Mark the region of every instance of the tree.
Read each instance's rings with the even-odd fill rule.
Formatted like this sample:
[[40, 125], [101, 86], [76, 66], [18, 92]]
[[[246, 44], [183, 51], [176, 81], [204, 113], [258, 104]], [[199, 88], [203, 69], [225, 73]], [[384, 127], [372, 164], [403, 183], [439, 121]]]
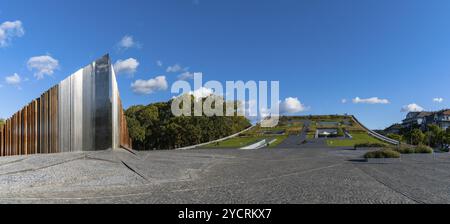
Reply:
[[446, 144], [450, 144], [450, 128], [447, 128], [446, 133], [445, 131], [444, 142]]
[[[145, 106], [141, 105], [133, 106], [126, 110], [125, 114], [127, 118], [130, 136], [133, 140], [133, 147], [138, 150], [171, 149], [198, 144], [215, 140], [231, 135], [251, 126], [250, 122], [247, 118], [238, 116], [226, 117], [219, 117], [215, 116], [209, 117], [204, 115], [199, 117], [187, 116], [176, 117], [172, 114], [171, 107], [172, 100], [166, 102], [156, 103]], [[192, 104], [191, 110], [193, 114], [194, 107]], [[234, 101], [236, 109], [238, 103]], [[224, 104], [223, 110], [226, 111], [226, 107]]]
[[145, 146], [146, 131], [145, 128], [142, 127], [138, 120], [132, 117], [127, 117], [127, 121], [129, 132], [130, 138], [132, 138], [134, 147], [136, 148], [143, 149]]
[[442, 142], [444, 144], [450, 145], [450, 128], [446, 128], [448, 129], [445, 131], [443, 131], [443, 135]]
[[430, 146], [433, 147], [438, 147], [442, 146], [444, 142], [444, 138], [445, 134], [443, 129], [436, 125], [429, 125], [428, 127], [428, 131], [426, 132], [425, 143]]
[[403, 136], [398, 134], [388, 134], [387, 137], [394, 140], [401, 141], [403, 140]]
[[419, 129], [414, 129], [414, 130], [410, 132], [407, 136], [405, 136], [407, 139], [409, 144], [418, 145], [423, 143], [425, 138], [425, 134]]

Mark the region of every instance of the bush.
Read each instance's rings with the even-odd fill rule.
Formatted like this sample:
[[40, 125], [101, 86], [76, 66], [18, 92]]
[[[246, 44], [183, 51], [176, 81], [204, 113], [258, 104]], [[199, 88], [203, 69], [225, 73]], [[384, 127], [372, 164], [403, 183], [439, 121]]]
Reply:
[[420, 145], [415, 148], [415, 153], [430, 154], [434, 152], [434, 150], [430, 147], [424, 145]]
[[382, 148], [387, 146], [386, 144], [380, 143], [362, 143], [360, 144], [355, 144], [355, 148]]
[[412, 154], [416, 153], [415, 149], [411, 147], [399, 147], [401, 148], [397, 148], [394, 150], [402, 154]]
[[400, 158], [400, 156], [401, 156], [399, 152], [387, 149], [382, 150], [376, 151], [366, 153], [364, 156], [364, 158], [368, 159], [377, 158]]
[[393, 148], [395, 147], [390, 148], [386, 148], [388, 149], [396, 151], [402, 154], [415, 154], [413, 153], [422, 154], [420, 153], [426, 154], [433, 153], [433, 149], [430, 147], [424, 145], [420, 145], [416, 147], [405, 146], [401, 146], [398, 148]]
[[389, 134], [385, 137], [387, 137], [394, 140], [401, 141], [403, 140], [403, 136], [402, 135], [394, 134]]

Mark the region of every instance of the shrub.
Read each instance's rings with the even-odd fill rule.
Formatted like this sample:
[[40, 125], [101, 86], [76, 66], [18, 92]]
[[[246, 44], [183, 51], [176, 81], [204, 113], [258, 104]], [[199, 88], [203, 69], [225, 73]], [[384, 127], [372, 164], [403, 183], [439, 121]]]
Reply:
[[377, 158], [400, 158], [400, 153], [396, 151], [385, 149], [383, 150], [375, 151], [366, 153], [364, 156], [364, 158], [368, 159]]
[[394, 140], [401, 141], [403, 140], [403, 136], [402, 135], [394, 134], [389, 134], [385, 137], [387, 137]]
[[420, 145], [416, 147], [404, 146], [402, 146], [394, 148], [395, 147], [390, 148], [386, 148], [388, 149], [396, 151], [402, 154], [412, 154], [416, 153], [419, 154], [423, 153], [426, 154], [433, 153], [433, 149], [430, 147], [424, 145]]
[[433, 153], [433, 149], [431, 147], [423, 145], [420, 145], [415, 148], [415, 153], [418, 153], [429, 154]]
[[391, 149], [394, 150], [402, 154], [412, 154], [416, 153], [415, 149], [413, 147], [403, 146], [399, 146], [401, 147], [393, 148]]
[[382, 148], [387, 146], [386, 144], [380, 143], [361, 143], [359, 144], [355, 144], [355, 148]]

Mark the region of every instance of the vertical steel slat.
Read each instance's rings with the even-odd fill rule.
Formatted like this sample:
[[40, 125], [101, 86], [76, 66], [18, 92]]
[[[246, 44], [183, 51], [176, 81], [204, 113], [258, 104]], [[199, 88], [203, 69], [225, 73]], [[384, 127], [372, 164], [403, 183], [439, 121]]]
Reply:
[[26, 155], [40, 153], [51, 153], [90, 150], [101, 150], [123, 146], [131, 148], [132, 143], [130, 139], [126, 120], [119, 94], [116, 78], [109, 57], [105, 56], [75, 73], [47, 91], [6, 120], [5, 124], [0, 129], [0, 156], [21, 155]]

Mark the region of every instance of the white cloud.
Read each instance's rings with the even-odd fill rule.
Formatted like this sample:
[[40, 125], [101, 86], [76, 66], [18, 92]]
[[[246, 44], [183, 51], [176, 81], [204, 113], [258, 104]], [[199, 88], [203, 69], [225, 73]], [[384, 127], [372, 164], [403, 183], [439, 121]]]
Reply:
[[53, 75], [55, 70], [59, 68], [59, 64], [58, 60], [55, 59], [50, 56], [46, 55], [42, 56], [39, 56], [33, 57], [29, 59], [27, 65], [30, 70], [34, 70], [35, 71], [34, 76], [38, 79], [43, 79], [45, 75], [51, 76]]
[[213, 94], [214, 92], [213, 90], [205, 87], [202, 87], [194, 91], [190, 91], [189, 94], [194, 96], [196, 99], [205, 98]]
[[200, 73], [193, 73], [189, 72], [185, 72], [180, 75], [178, 77], [179, 80], [186, 80], [193, 79], [196, 74], [202, 74]]
[[403, 108], [402, 106], [401, 112], [420, 112], [424, 111], [424, 108], [420, 106], [415, 103], [407, 105], [406, 104]]
[[178, 64], [174, 64], [176, 65], [170, 66], [166, 69], [166, 72], [170, 73], [174, 73], [182, 71], [184, 69]]
[[13, 38], [18, 37], [22, 37], [25, 33], [23, 26], [21, 21], [16, 21], [12, 22], [10, 21], [6, 21], [0, 25], [0, 47], [4, 47], [8, 46]]
[[437, 103], [441, 103], [445, 100], [442, 98], [435, 98], [434, 97], [433, 102]]
[[279, 116], [279, 114], [271, 114], [273, 113], [269, 110], [271, 109], [264, 108], [260, 108], [259, 115], [259, 116], [261, 119], [268, 118], [268, 117], [273, 115], [274, 116]]
[[156, 63], [158, 67], [162, 67], [163, 66], [163, 62], [160, 60], [159, 59]]
[[114, 65], [114, 69], [117, 74], [119, 74], [123, 73], [132, 75], [137, 72], [136, 71], [140, 63], [135, 59], [133, 58], [128, 58], [130, 59], [122, 60], [118, 60]]
[[19, 74], [16, 73], [10, 76], [7, 76], [5, 79], [6, 83], [12, 85], [16, 85], [20, 84], [22, 80]]
[[347, 99], [342, 99], [341, 102], [342, 104], [346, 104], [347, 103]]
[[280, 112], [284, 114], [286, 113], [290, 113], [289, 114], [301, 112], [307, 110], [307, 108], [300, 102], [298, 98], [289, 97], [284, 100], [285, 101], [280, 103]]
[[134, 36], [127, 35], [125, 36], [124, 36], [118, 44], [119, 49], [124, 50], [126, 50], [130, 48], [140, 48], [140, 43], [136, 42], [133, 37]]
[[168, 83], [165, 76], [159, 76], [157, 77], [152, 79], [146, 80], [137, 80], [133, 83], [131, 85], [132, 88], [134, 93], [141, 94], [150, 94], [156, 91], [167, 90], [168, 88]]
[[391, 102], [387, 99], [381, 99], [377, 97], [368, 98], [364, 99], [362, 99], [358, 97], [357, 97], [352, 100], [354, 102], [352, 103], [359, 104], [361, 103], [366, 104], [388, 104]]

